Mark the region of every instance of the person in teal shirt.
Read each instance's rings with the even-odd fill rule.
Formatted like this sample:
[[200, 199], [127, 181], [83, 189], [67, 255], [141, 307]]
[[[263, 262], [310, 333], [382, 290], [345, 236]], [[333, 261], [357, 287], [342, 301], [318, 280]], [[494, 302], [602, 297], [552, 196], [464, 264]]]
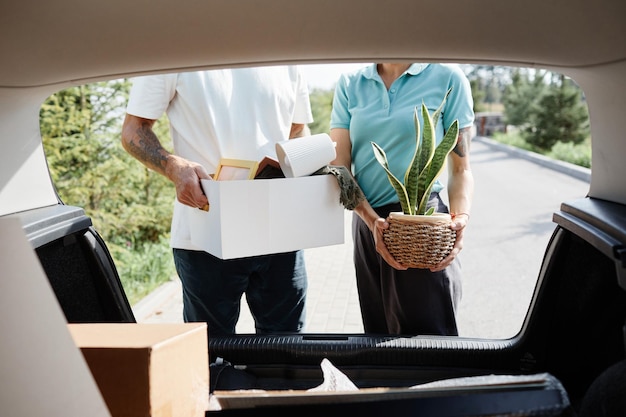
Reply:
[[[461, 295], [461, 272], [457, 256], [463, 246], [463, 231], [469, 219], [474, 186], [469, 157], [470, 132], [474, 121], [473, 102], [469, 81], [458, 66], [445, 64], [397, 63], [373, 64], [341, 75], [336, 87], [331, 115], [330, 136], [337, 145], [337, 157], [331, 164], [344, 166], [350, 169], [366, 198], [354, 211], [353, 223], [354, 259], [361, 311], [365, 332], [372, 334], [423, 334], [458, 335], [455, 312]], [[457, 238], [452, 253], [438, 265], [429, 270], [404, 267], [391, 256], [383, 243], [382, 232], [388, 225], [386, 218], [390, 212], [401, 211], [397, 196], [380, 164], [376, 161], [371, 144], [372, 140], [385, 149], [391, 169], [397, 178], [402, 178], [415, 150], [415, 126], [413, 121], [414, 109], [424, 103], [432, 114], [439, 106], [450, 87], [451, 91], [444, 105], [436, 131], [437, 143], [443, 138], [445, 128], [458, 119], [460, 129], [456, 145], [448, 158], [448, 208], [439, 194], [445, 187], [439, 180], [433, 188], [429, 203], [440, 212], [451, 212], [453, 216], [452, 228], [456, 230]]]

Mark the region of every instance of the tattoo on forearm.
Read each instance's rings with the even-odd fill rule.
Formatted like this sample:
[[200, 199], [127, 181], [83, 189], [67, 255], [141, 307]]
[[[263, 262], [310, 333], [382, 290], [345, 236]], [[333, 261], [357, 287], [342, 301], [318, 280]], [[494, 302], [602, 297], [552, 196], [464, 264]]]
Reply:
[[459, 134], [457, 139], [457, 143], [453, 151], [460, 157], [464, 157], [468, 155], [469, 148], [469, 144], [471, 137], [470, 138], [471, 132], [471, 128], [467, 127], [469, 128], [464, 128], [459, 131]]
[[166, 157], [163, 151], [164, 149], [149, 125], [143, 124], [136, 131], [136, 140], [130, 143], [133, 155], [142, 161], [147, 165], [158, 171], [162, 171], [165, 167]]

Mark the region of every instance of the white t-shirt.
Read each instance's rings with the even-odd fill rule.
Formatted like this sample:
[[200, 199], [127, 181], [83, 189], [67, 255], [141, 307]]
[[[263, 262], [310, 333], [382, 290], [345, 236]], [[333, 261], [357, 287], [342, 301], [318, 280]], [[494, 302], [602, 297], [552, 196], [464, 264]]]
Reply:
[[[252, 160], [259, 161], [268, 155], [275, 158], [275, 143], [288, 139], [292, 123], [306, 124], [313, 121], [307, 84], [296, 66], [279, 66], [205, 71], [140, 77], [134, 78], [126, 113], [148, 119], [158, 119], [166, 112], [169, 119], [174, 151], [178, 155], [203, 165], [208, 173], [214, 173], [221, 158]], [[191, 243], [187, 210], [197, 210], [175, 201], [170, 240], [173, 248], [200, 250]]]

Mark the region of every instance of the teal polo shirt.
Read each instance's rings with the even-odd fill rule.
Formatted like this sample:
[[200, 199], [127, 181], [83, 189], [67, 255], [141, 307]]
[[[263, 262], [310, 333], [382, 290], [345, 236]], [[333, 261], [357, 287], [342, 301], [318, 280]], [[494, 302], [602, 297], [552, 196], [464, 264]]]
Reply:
[[[374, 64], [340, 76], [335, 89], [330, 127], [349, 129], [352, 148], [352, 172], [372, 207], [377, 207], [398, 202], [397, 196], [387, 177], [386, 173], [374, 157], [371, 142], [376, 142], [386, 152], [391, 170], [397, 178], [403, 181], [405, 172], [414, 154], [416, 145], [416, 134], [413, 116], [415, 108], [421, 109], [421, 103], [425, 103], [431, 115], [440, 105], [448, 89], [453, 88], [445, 104], [436, 129], [437, 144], [442, 140], [445, 131], [454, 120], [458, 120], [460, 128], [472, 126], [474, 120], [473, 103], [469, 81], [457, 65], [439, 64], [413, 64], [387, 90]], [[438, 192], [443, 189], [443, 185], [438, 181], [432, 190]], [[419, 117], [422, 130], [424, 126], [420, 111]]]

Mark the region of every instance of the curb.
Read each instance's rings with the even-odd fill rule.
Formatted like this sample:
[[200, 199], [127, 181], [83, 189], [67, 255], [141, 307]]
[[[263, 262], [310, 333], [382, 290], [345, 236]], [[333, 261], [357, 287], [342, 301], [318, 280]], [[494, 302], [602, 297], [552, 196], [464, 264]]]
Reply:
[[500, 143], [492, 139], [482, 136], [476, 136], [472, 139], [509, 153], [551, 169], [552, 169], [589, 183], [591, 182], [591, 169], [585, 168], [571, 163], [555, 160], [545, 156], [508, 145]]
[[162, 284], [137, 303], [132, 308], [136, 322], [140, 322], [144, 321], [159, 311], [161, 306], [165, 305], [172, 297], [176, 296], [181, 289], [181, 284], [177, 277], [176, 280], [172, 280]]

